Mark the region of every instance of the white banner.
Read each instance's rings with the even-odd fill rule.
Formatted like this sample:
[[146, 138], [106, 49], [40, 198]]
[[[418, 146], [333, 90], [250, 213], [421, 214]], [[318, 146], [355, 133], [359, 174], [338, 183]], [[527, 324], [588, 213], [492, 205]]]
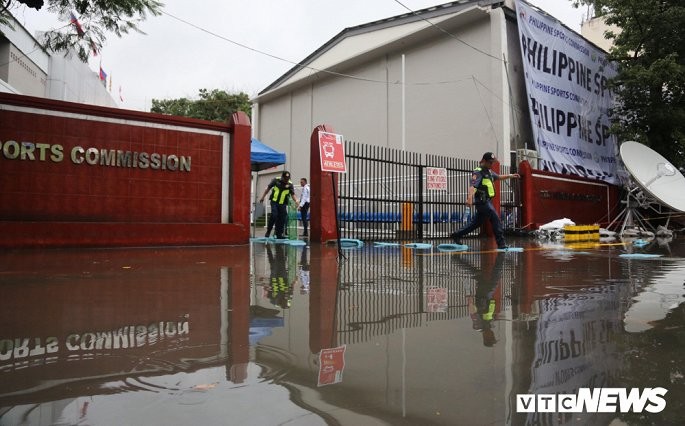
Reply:
[[538, 169], [581, 176], [616, 184], [617, 158], [618, 151], [616, 137], [609, 134], [610, 121], [608, 115], [609, 109], [612, 105], [612, 94], [608, 87], [608, 80], [617, 74], [615, 64], [607, 61], [604, 53], [576, 33], [566, 28], [558, 21], [541, 13], [525, 2], [516, 0], [520, 42], [533, 134], [540, 159]]

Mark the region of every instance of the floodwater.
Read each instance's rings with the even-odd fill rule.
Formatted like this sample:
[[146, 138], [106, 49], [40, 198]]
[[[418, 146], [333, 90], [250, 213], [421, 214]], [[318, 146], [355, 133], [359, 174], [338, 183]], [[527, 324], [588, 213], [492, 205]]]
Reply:
[[[685, 240], [655, 241], [645, 247], [607, 243], [569, 246], [526, 239], [508, 241], [526, 251], [497, 253], [486, 239], [468, 239], [472, 251], [463, 254], [392, 246], [344, 249], [339, 263], [337, 247], [315, 245], [300, 247], [254, 243], [245, 247], [5, 251], [0, 254], [0, 425], [569, 425], [682, 425], [685, 410]], [[526, 395], [581, 395], [585, 388], [610, 395], [578, 412], [562, 412], [558, 401], [548, 413], [540, 400], [536, 412], [525, 412]], [[641, 400], [623, 410], [611, 389], [636, 389]]]

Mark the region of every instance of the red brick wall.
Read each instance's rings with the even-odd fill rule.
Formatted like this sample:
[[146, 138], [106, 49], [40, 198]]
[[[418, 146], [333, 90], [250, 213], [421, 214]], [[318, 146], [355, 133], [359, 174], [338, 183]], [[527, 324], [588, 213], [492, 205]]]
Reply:
[[[249, 199], [249, 120], [239, 119], [227, 124], [61, 102], [0, 93], [0, 225], [35, 223], [26, 232], [48, 232], [47, 223], [68, 223], [71, 231], [74, 223], [129, 224], [185, 224], [222, 224], [222, 169], [230, 167], [231, 179], [223, 184], [230, 187], [230, 201], [228, 214], [233, 224], [238, 224], [243, 228], [235, 230], [238, 238], [220, 239], [216, 242], [206, 242], [206, 237], [200, 237], [195, 243], [226, 243], [247, 242], [249, 213], [249, 200], [240, 200], [246, 194]], [[148, 161], [137, 161], [137, 167], [121, 167], [99, 163], [92, 165], [80, 159], [85, 156], [78, 150], [76, 162], [72, 159], [72, 150], [76, 148], [138, 153], [147, 153]], [[154, 232], [132, 237], [128, 244], [125, 240], [126, 229], [120, 228], [114, 230], [119, 236], [113, 245], [194, 244], [191, 235], [175, 240], [164, 239], [155, 241]], [[161, 157], [174, 155], [179, 161], [170, 162], [168, 166], [178, 165], [179, 170], [164, 170], [164, 166], [153, 168], [150, 158], [153, 153]], [[16, 237], [6, 242], [0, 236], [0, 245], [49, 245], [50, 238], [31, 239], [31, 243], [23, 244]], [[223, 150], [224, 139], [230, 136], [233, 159], [224, 165]], [[108, 245], [80, 240], [66, 245]], [[180, 156], [190, 163], [189, 168], [180, 169]], [[16, 148], [25, 144], [29, 151], [21, 155]], [[235, 137], [237, 127], [247, 127], [248, 131], [240, 130], [240, 138]], [[68, 232], [62, 232], [58, 239], [64, 241]], [[187, 231], [192, 234], [204, 231], [196, 229]], [[222, 229], [226, 236], [233, 233], [226, 229]]]
[[[32, 220], [132, 222], [142, 221], [163, 222], [219, 222], [220, 216], [221, 189], [222, 136], [94, 121], [0, 110], [0, 120], [3, 124], [0, 134], [0, 143], [11, 141], [63, 146], [63, 159], [59, 162], [51, 161], [47, 153], [45, 161], [40, 161], [38, 151], [34, 154], [35, 160], [8, 159], [0, 154], [0, 187], [0, 218], [4, 220]], [[102, 165], [76, 164], [70, 159], [72, 149], [77, 146], [111, 150], [180, 155], [191, 158], [191, 172], [106, 166]]]

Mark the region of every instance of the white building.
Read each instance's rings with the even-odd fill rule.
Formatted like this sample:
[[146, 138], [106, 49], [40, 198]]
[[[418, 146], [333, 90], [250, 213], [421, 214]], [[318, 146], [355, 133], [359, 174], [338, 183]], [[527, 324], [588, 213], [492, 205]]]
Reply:
[[[613, 181], [616, 177], [612, 161], [615, 141], [608, 132], [611, 95], [605, 86], [615, 67], [604, 63], [603, 52], [586, 39], [543, 11], [520, 0], [460, 0], [345, 29], [267, 87], [253, 101], [253, 130], [255, 138], [287, 154], [287, 167], [295, 178], [309, 175], [309, 147], [311, 134], [316, 125], [327, 124], [346, 139], [366, 144], [429, 154], [477, 160], [487, 151], [493, 152], [505, 166], [529, 157], [537, 159], [541, 169]], [[266, 186], [263, 176], [258, 188]]]
[[99, 77], [99, 74], [94, 72], [74, 55], [68, 55], [49, 53], [42, 49], [37, 41], [18, 21], [14, 20], [13, 28], [0, 24], [0, 91], [65, 101], [112, 107], [118, 106]]
[[584, 21], [581, 26], [581, 34], [586, 38], [602, 49], [607, 52], [613, 47], [613, 39], [606, 39], [605, 34], [608, 30], [616, 34], [620, 33], [620, 28], [614, 25], [607, 25], [604, 17], [600, 16], [601, 17], [593, 17]]
[[520, 148], [535, 149], [532, 139], [513, 1], [461, 0], [345, 29], [261, 92], [254, 100], [253, 124], [255, 137], [287, 154], [287, 166], [296, 178], [309, 175], [309, 141], [313, 128], [320, 124], [329, 124], [346, 139], [367, 144], [456, 157], [478, 159], [486, 151], [493, 151], [503, 164], [510, 164], [510, 151]]

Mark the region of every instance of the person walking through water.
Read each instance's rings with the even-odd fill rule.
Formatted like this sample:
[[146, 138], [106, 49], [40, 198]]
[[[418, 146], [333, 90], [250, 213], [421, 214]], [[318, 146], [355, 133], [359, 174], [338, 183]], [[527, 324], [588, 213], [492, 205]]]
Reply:
[[455, 244], [461, 244], [461, 238], [478, 228], [488, 219], [491, 223], [496, 240], [498, 249], [507, 249], [504, 237], [502, 224], [491, 200], [495, 195], [495, 190], [494, 183], [498, 180], [504, 180], [521, 177], [517, 173], [505, 175], [499, 175], [490, 169], [497, 160], [492, 152], [486, 152], [480, 161], [480, 166], [475, 169], [471, 176], [471, 180], [466, 202], [467, 206], [474, 206], [476, 211], [467, 226], [455, 232], [450, 235]]
[[304, 229], [302, 236], [308, 236], [308, 220], [307, 216], [309, 211], [310, 205], [310, 186], [307, 182], [307, 178], [300, 178], [300, 184], [302, 188], [302, 192], [300, 197], [300, 201], [298, 209], [300, 211], [301, 219], [302, 224]]
[[298, 202], [295, 196], [294, 186], [290, 179], [290, 173], [287, 171], [283, 171], [280, 178], [274, 178], [268, 185], [260, 199], [260, 202], [263, 202], [268, 192], [271, 191], [270, 199], [271, 213], [269, 217], [265, 237], [269, 237], [275, 224], [275, 233], [277, 239], [285, 239], [285, 228], [288, 218], [287, 208], [289, 196], [297, 204]]

